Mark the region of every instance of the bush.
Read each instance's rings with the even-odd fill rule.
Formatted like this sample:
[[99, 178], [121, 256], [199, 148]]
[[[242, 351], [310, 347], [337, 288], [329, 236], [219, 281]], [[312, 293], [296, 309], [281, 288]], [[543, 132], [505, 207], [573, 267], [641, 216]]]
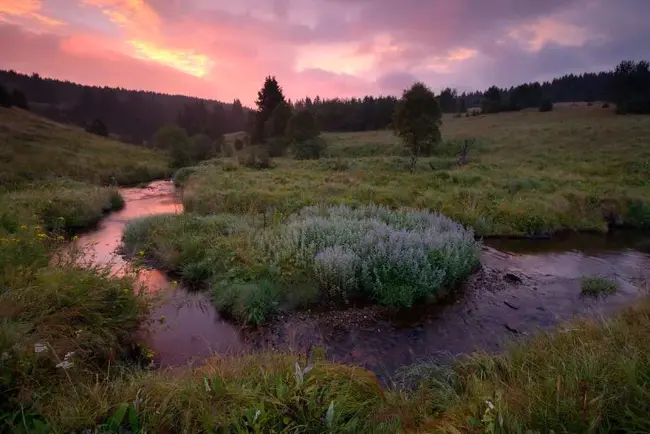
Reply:
[[104, 137], [108, 137], [109, 134], [108, 129], [101, 119], [94, 119], [85, 129], [86, 132], [100, 136]]
[[416, 300], [426, 297], [437, 298], [452, 286], [468, 276], [477, 263], [477, 246], [471, 231], [443, 216], [423, 211], [392, 211], [386, 207], [371, 205], [353, 209], [343, 206], [324, 208], [308, 207], [291, 217], [287, 224], [262, 234], [257, 239], [258, 245], [277, 265], [289, 261], [312, 271], [324, 294], [336, 298], [345, 298], [363, 295], [387, 306], [412, 306]]
[[244, 156], [240, 156], [238, 160], [240, 165], [250, 168], [255, 169], [269, 169], [273, 167], [271, 159], [268, 150], [259, 146], [249, 147], [246, 152]]
[[650, 114], [650, 99], [637, 98], [631, 100], [625, 101], [617, 105], [616, 114]]
[[234, 260], [232, 250], [228, 243], [228, 236], [248, 230], [248, 224], [239, 216], [222, 214], [203, 217], [191, 215], [158, 215], [130, 221], [125, 228], [122, 238], [124, 252], [129, 255], [145, 256], [167, 270], [179, 273], [187, 280], [199, 282], [211, 278], [229, 270], [230, 261]]
[[219, 283], [213, 284], [213, 290], [212, 290], [215, 306], [219, 311], [227, 313], [231, 315], [239, 321], [246, 324], [258, 325], [268, 320], [278, 311], [280, 300], [280, 293], [276, 285], [272, 282], [268, 280], [260, 280], [262, 281], [236, 284], [225, 284]]
[[234, 144], [234, 149], [237, 151], [239, 151], [243, 149], [244, 147], [244, 143], [241, 138], [239, 138], [239, 137], [235, 139]]
[[265, 144], [266, 152], [268, 156], [273, 158], [280, 157], [285, 155], [289, 146], [289, 141], [284, 137], [272, 137], [267, 140]]
[[29, 105], [26, 97], [25, 94], [17, 89], [14, 89], [11, 95], [12, 104], [16, 107], [17, 107], [24, 110], [29, 110]]
[[549, 112], [553, 110], [553, 103], [549, 100], [547, 99], [543, 101], [540, 106], [539, 109], [540, 112]]
[[185, 167], [176, 171], [173, 176], [173, 182], [175, 187], [182, 187], [187, 181], [196, 171], [196, 167]]
[[13, 103], [11, 95], [1, 83], [0, 86], [0, 107], [10, 108], [11, 107]]
[[616, 293], [618, 289], [618, 285], [616, 281], [608, 279], [603, 277], [598, 276], [584, 277], [581, 282], [581, 294], [584, 295], [589, 296], [608, 295]]
[[323, 138], [319, 137], [316, 137], [299, 142], [295, 142], [292, 146], [292, 154], [294, 158], [302, 160], [313, 159], [319, 159], [323, 154], [327, 147], [327, 142]]

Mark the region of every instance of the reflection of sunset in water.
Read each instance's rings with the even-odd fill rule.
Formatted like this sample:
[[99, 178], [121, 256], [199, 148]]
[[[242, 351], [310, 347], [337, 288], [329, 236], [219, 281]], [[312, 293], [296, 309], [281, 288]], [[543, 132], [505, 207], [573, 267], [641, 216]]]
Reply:
[[128, 188], [120, 191], [125, 201], [125, 208], [104, 218], [95, 230], [82, 235], [77, 239], [73, 247], [84, 251], [82, 263], [110, 266], [115, 274], [134, 273], [138, 278], [143, 293], [159, 295], [151, 315], [152, 325], [142, 336], [154, 351], [156, 361], [163, 366], [183, 364], [193, 359], [207, 357], [215, 353], [226, 353], [241, 350], [242, 344], [237, 328], [220, 318], [213, 305], [207, 292], [192, 292], [173, 284], [165, 273], [157, 269], [135, 268], [118, 253], [124, 228], [130, 220], [151, 215], [183, 213], [183, 206], [170, 181], [153, 182], [148, 188]]

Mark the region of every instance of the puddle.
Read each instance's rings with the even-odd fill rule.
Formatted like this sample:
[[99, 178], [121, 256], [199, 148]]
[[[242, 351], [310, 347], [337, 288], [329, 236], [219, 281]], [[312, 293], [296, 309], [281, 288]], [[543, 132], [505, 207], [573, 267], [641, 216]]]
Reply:
[[[582, 234], [551, 240], [487, 240], [482, 252], [482, 268], [462, 288], [440, 304], [418, 306], [407, 312], [390, 312], [374, 307], [315, 313], [306, 312], [291, 314], [271, 325], [254, 331], [245, 331], [221, 318], [205, 292], [192, 292], [182, 286], [174, 286], [162, 272], [147, 269], [140, 276], [148, 290], [161, 295], [163, 301], [152, 315], [152, 319], [164, 318], [164, 323], [156, 322], [146, 339], [156, 354], [156, 362], [161, 366], [172, 366], [197, 361], [213, 353], [230, 353], [257, 349], [286, 348], [303, 351], [314, 345], [326, 347], [329, 359], [360, 365], [372, 370], [381, 376], [390, 375], [400, 366], [426, 358], [444, 359], [476, 350], [499, 351], [505, 341], [529, 336], [540, 329], [548, 329], [576, 315], [604, 315], [631, 303], [641, 295], [635, 284], [650, 276], [648, 247], [650, 243], [650, 233], [621, 232], [606, 236]], [[92, 248], [95, 262], [110, 263], [118, 270], [128, 266], [115, 250], [119, 245], [124, 226], [131, 219], [148, 215], [182, 212], [182, 206], [169, 181], [152, 183], [149, 189], [122, 189], [126, 204], [124, 209], [105, 218], [96, 230], [80, 237], [77, 243]], [[580, 278], [590, 275], [606, 276], [619, 281], [620, 291], [606, 298], [584, 298], [580, 296]]]

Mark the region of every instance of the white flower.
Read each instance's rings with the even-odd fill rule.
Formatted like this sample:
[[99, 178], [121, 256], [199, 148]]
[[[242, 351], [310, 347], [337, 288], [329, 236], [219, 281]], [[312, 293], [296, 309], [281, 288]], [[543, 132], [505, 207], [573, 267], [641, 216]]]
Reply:
[[43, 344], [38, 343], [34, 345], [35, 353], [37, 353], [46, 352], [48, 348], [47, 347], [47, 346]]
[[69, 352], [64, 356], [64, 360], [67, 360], [75, 354], [75, 352]]
[[488, 406], [490, 410], [494, 410], [495, 408], [494, 404], [489, 400], [487, 400], [485, 401]]
[[66, 360], [64, 360], [64, 361], [57, 364], [56, 367], [58, 368], [67, 369], [74, 365], [70, 362]]
[[255, 414], [254, 419], [254, 421], [252, 422], [256, 422], [259, 417], [261, 413], [261, 410], [258, 409]]

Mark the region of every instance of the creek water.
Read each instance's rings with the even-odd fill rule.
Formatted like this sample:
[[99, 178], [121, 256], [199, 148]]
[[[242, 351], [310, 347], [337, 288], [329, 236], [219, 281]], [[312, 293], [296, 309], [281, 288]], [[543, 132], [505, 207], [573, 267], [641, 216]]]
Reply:
[[[267, 326], [252, 330], [244, 329], [223, 319], [213, 307], [208, 293], [173, 284], [163, 272], [156, 270], [141, 270], [138, 277], [146, 290], [160, 296], [152, 315], [152, 325], [143, 337], [156, 354], [155, 362], [162, 367], [198, 362], [215, 353], [234, 353], [268, 349], [291, 349], [304, 352], [313, 346], [323, 346], [331, 360], [361, 365], [386, 378], [400, 366], [432, 358], [440, 361], [476, 350], [495, 351], [502, 349], [505, 342], [528, 337], [540, 330], [550, 328], [577, 315], [604, 315], [632, 303], [643, 294], [639, 288], [650, 276], [650, 233], [625, 232], [606, 235], [574, 234], [550, 240], [485, 240], [481, 255], [482, 267], [460, 288], [440, 303], [425, 305], [402, 311], [353, 306], [337, 311], [318, 310], [288, 314]], [[117, 253], [125, 223], [135, 218], [157, 214], [182, 212], [182, 202], [169, 181], [157, 181], [145, 188], [123, 189], [125, 208], [106, 217], [95, 230], [79, 237], [77, 244], [90, 254], [92, 262], [111, 265], [117, 273], [129, 270], [129, 264]], [[616, 294], [603, 298], [585, 298], [580, 295], [581, 277], [593, 275], [605, 276], [616, 280], [620, 287]]]

